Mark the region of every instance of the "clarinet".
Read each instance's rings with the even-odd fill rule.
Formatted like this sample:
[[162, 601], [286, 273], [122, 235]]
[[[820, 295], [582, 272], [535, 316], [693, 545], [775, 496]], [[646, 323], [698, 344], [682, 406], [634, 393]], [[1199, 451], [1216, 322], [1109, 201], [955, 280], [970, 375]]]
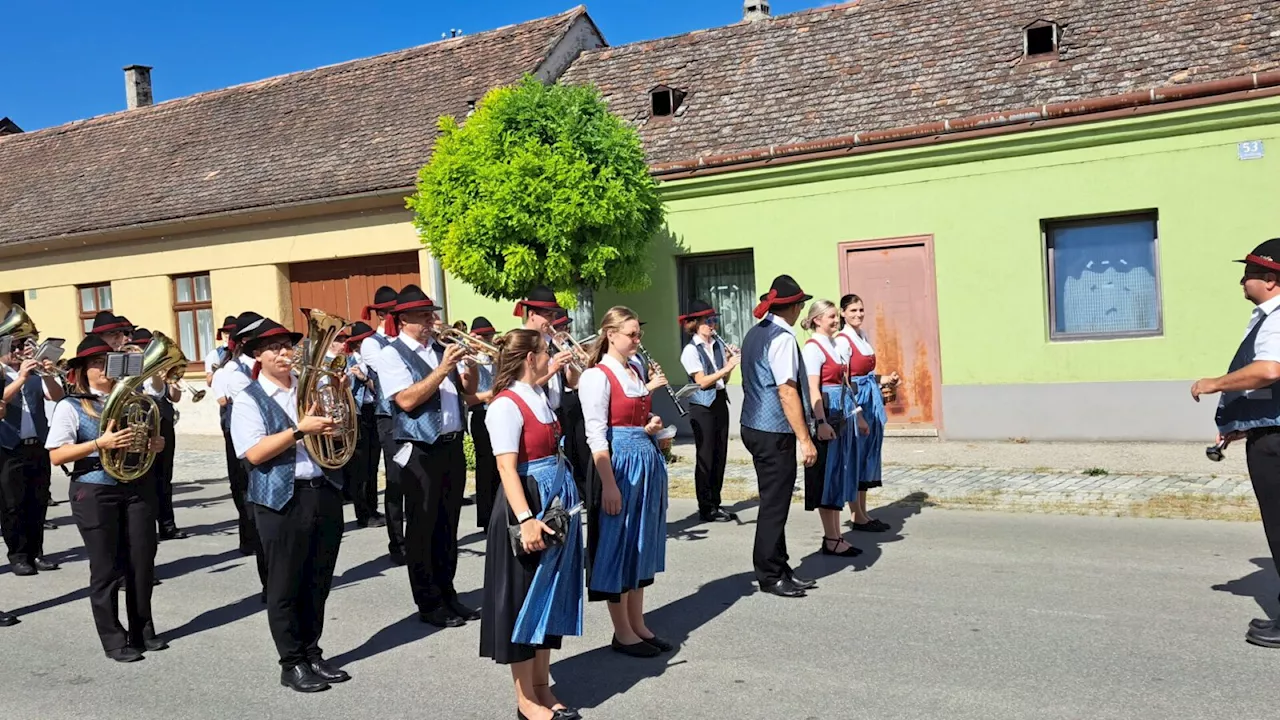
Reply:
[[[639, 353], [644, 357], [649, 370], [650, 374], [661, 374], [667, 376], [658, 365], [653, 360], [641, 343], [638, 348]], [[679, 415], [683, 417], [687, 416], [688, 412], [677, 396], [675, 391], [669, 383], [664, 387], [675, 406]]]

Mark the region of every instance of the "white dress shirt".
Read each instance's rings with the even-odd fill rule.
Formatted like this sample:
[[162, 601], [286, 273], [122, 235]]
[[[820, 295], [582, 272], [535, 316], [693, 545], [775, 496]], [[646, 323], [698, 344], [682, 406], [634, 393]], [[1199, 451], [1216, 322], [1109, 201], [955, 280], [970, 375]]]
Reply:
[[[524, 417], [516, 403], [508, 397], [502, 397], [489, 404], [485, 421], [494, 455], [518, 453], [523, 429]], [[554, 412], [549, 406], [546, 395], [542, 388], [537, 388], [522, 382], [515, 382], [508, 388], [520, 397], [528, 406], [540, 423], [551, 424], [557, 419]]]
[[[30, 407], [27, 402], [25, 395], [20, 388], [17, 392], [22, 415], [21, 419], [20, 438], [24, 439], [35, 438], [37, 435]], [[10, 385], [18, 381], [18, 372], [6, 364], [3, 369]], [[43, 397], [48, 401], [49, 397], [48, 388], [44, 386], [42, 381]]]
[[[231, 438], [237, 457], [243, 459], [250, 450], [267, 436], [263, 414], [249, 395], [233, 405], [231, 420]], [[297, 401], [296, 382], [291, 382], [291, 387], [285, 390], [264, 376], [257, 381], [271, 400], [275, 402], [296, 425], [297, 421]], [[303, 442], [299, 440], [295, 445], [295, 479], [315, 478], [322, 475], [322, 469], [311, 460]]]
[[594, 453], [608, 450], [609, 446], [608, 440], [610, 397], [611, 390], [608, 379], [599, 365], [608, 366], [618, 381], [627, 397], [632, 398], [644, 397], [649, 394], [646, 382], [639, 376], [634, 366], [626, 368], [611, 355], [606, 354], [598, 366], [590, 368], [583, 373], [579, 382], [579, 393], [585, 424], [585, 433], [590, 450]]
[[[389, 346], [380, 350], [377, 355], [370, 358], [370, 362], [377, 373], [384, 394], [393, 404], [395, 395], [414, 384], [410, 371], [396, 348]], [[441, 422], [440, 433], [444, 434], [460, 432], [463, 428], [460, 412], [459, 389], [447, 375], [440, 385], [438, 391], [441, 402]], [[423, 359], [430, 369], [434, 370], [439, 364], [436, 352], [403, 333], [398, 338], [413, 352]]]
[[810, 342], [806, 342], [803, 347], [802, 352], [804, 358], [806, 374], [810, 377], [820, 377], [823, 365], [827, 360], [828, 353], [832, 360], [839, 364], [848, 363], [849, 353], [848, 346], [842, 343], [838, 345], [834, 343], [832, 338], [816, 333], [810, 338], [821, 345], [821, 349]]
[[[687, 344], [682, 351], [680, 358], [681, 363], [688, 374], [692, 377], [699, 373], [703, 373], [704, 369], [700, 357], [703, 350], [714, 372], [722, 369], [723, 365], [716, 362], [713, 344], [707, 342], [699, 335], [695, 334], [691, 343]], [[721, 379], [716, 382], [714, 387], [718, 390], [725, 389], [725, 382]], [[722, 348], [722, 353], [727, 354], [727, 349]]]
[[[77, 438], [80, 420], [79, 410], [72, 405], [80, 403], [80, 398], [68, 398], [57, 403], [49, 422], [50, 428], [45, 447], [50, 450], [77, 443]], [[104, 398], [106, 394], [95, 389], [89, 391], [99, 399]], [[95, 450], [87, 457], [97, 457], [99, 453]]]
[[765, 319], [786, 331], [773, 339], [767, 349], [767, 355], [774, 378], [775, 384], [780, 387], [788, 382], [794, 381], [798, 382], [799, 370], [799, 354], [794, 329], [782, 319], [772, 313], [767, 313]]
[[220, 353], [224, 351], [225, 346], [219, 346], [206, 355], [204, 359], [204, 364], [206, 373], [211, 373], [215, 372], [214, 367], [218, 362]]
[[246, 355], [241, 355], [237, 358], [229, 361], [215, 372], [212, 382], [213, 397], [217, 399], [226, 398], [234, 402], [237, 395], [251, 382], [251, 378], [239, 370], [240, 366], [251, 371], [255, 360]]
[[359, 352], [352, 351], [348, 355], [347, 374], [350, 380], [353, 393], [362, 388], [365, 390], [362, 405], [367, 405], [375, 402], [376, 389], [365, 387], [364, 382], [355, 376], [354, 370], [358, 368], [367, 378], [368, 374], [368, 365], [363, 360], [363, 355]]
[[1254, 342], [1254, 359], [1268, 361], [1280, 362], [1280, 318], [1273, 317], [1280, 308], [1280, 295], [1256, 306], [1253, 310], [1244, 334], [1245, 338], [1265, 316], [1266, 320], [1259, 330]]

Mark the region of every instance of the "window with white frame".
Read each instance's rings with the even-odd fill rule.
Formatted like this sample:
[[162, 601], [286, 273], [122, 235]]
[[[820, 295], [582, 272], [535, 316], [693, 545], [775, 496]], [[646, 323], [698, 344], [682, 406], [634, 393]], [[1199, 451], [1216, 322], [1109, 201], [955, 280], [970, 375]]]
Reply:
[[1043, 222], [1043, 232], [1047, 258], [1051, 340], [1066, 340], [1153, 336], [1162, 334], [1162, 315], [1157, 252], [1158, 222], [1155, 211], [1122, 215]]
[[88, 334], [91, 330], [96, 314], [101, 311], [109, 311], [113, 310], [111, 286], [109, 282], [95, 285], [83, 286], [78, 287], [79, 305], [79, 312], [83, 333]]
[[215, 327], [211, 299], [210, 278], [208, 274], [174, 277], [174, 308], [179, 345], [188, 362], [200, 362], [215, 346]]

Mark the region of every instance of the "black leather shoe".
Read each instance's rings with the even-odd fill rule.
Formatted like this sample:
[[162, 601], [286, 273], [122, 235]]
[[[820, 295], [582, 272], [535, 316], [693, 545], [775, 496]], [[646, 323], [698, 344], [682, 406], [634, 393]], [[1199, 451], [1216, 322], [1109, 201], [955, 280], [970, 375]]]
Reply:
[[252, 548], [242, 546], [237, 549], [242, 556], [251, 557], [255, 555], [254, 549]]
[[797, 576], [793, 573], [788, 573], [786, 577], [790, 582], [791, 584], [800, 589], [805, 591], [815, 589], [819, 586], [816, 581], [803, 579]]
[[299, 664], [291, 668], [282, 670], [280, 679], [281, 685], [302, 693], [309, 693], [318, 692], [330, 689], [330, 685], [310, 670], [307, 664]]
[[132, 647], [125, 647], [119, 649], [106, 651], [106, 656], [114, 661], [122, 663], [129, 663], [139, 661], [146, 658], [141, 651]]
[[1268, 618], [1256, 618], [1251, 620], [1249, 625], [1250, 629], [1266, 630], [1275, 626], [1276, 621]]
[[0, 611], [0, 627], [9, 627], [20, 623], [22, 621], [15, 615], [5, 611]]
[[1251, 628], [1246, 634], [1246, 640], [1250, 643], [1261, 647], [1272, 648], [1280, 648], [1280, 628], [1274, 624], [1270, 627], [1266, 628]]
[[887, 525], [877, 520], [873, 519], [866, 523], [858, 523], [850, 522], [850, 527], [855, 531], [875, 533], [879, 533], [886, 532], [889, 528]]
[[[581, 720], [581, 716], [578, 710], [566, 707], [566, 708], [557, 709], [553, 710], [553, 714], [551, 720]], [[529, 720], [524, 714], [517, 709], [517, 720]]]
[[51, 521], [43, 521], [43, 528], [46, 530], [57, 530], [59, 527], [55, 522]]
[[52, 571], [60, 569], [60, 565], [57, 563], [49, 561], [43, 558], [38, 558], [34, 560], [33, 565], [38, 571]]
[[400, 566], [405, 566], [407, 561], [403, 554], [396, 553], [392, 553], [388, 556], [390, 561], [393, 565]]
[[429, 611], [420, 611], [418, 615], [421, 621], [440, 628], [451, 628], [463, 626], [466, 621], [448, 609], [442, 606]]
[[168, 643], [159, 637], [145, 638], [143, 645], [144, 645], [146, 651], [162, 651], [168, 649], [169, 647]]
[[158, 535], [158, 540], [163, 541], [185, 539], [189, 537], [189, 534], [175, 527], [173, 528], [167, 528], [161, 531]]
[[376, 528], [385, 527], [386, 523], [385, 519], [378, 517], [371, 517], [364, 520], [358, 520], [357, 523], [358, 527], [363, 528], [369, 528], [371, 527]]
[[671, 652], [675, 649], [674, 645], [655, 635], [655, 636], [646, 639], [642, 638], [644, 642], [656, 648], [662, 652]]
[[807, 593], [802, 589], [798, 587], [788, 579], [784, 578], [776, 583], [769, 585], [761, 584], [760, 588], [762, 592], [788, 598], [797, 598], [806, 597]]
[[36, 575], [38, 571], [32, 564], [24, 561], [18, 561], [11, 564], [11, 572], [17, 576], [29, 576]]
[[614, 636], [610, 645], [613, 651], [633, 657], [642, 658], [650, 658], [658, 656], [660, 652], [658, 648], [644, 641], [639, 642], [631, 645], [624, 645]]
[[475, 504], [475, 501], [473, 497], [464, 497], [461, 503], [462, 506], [470, 506]]
[[308, 662], [308, 667], [315, 675], [328, 682], [333, 683], [339, 683], [348, 681], [352, 678], [348, 673], [340, 669], [334, 667], [322, 658], [319, 658]]
[[821, 549], [821, 554], [824, 555], [842, 557], [855, 557], [862, 554], [862, 550], [850, 545], [841, 551], [834, 550], [842, 543], [842, 538], [828, 538], [824, 537]]
[[446, 601], [446, 607], [455, 614], [464, 620], [471, 621], [479, 620], [481, 616], [480, 610], [470, 608], [463, 604], [455, 598]]
[[709, 512], [699, 514], [700, 519], [705, 522], [729, 522], [735, 520], [736, 516], [727, 512], [720, 508], [717, 508]]

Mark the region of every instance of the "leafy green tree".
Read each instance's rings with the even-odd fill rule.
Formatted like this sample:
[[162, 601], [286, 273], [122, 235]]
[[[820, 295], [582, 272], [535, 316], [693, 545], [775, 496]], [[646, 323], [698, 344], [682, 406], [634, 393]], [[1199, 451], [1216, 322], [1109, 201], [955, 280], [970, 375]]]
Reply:
[[562, 303], [573, 303], [577, 288], [607, 286], [622, 291], [637, 291], [649, 286], [647, 245], [663, 224], [664, 213], [636, 131], [612, 114], [595, 88], [545, 84], [528, 75], [519, 84], [489, 91], [463, 126], [447, 115], [439, 120], [440, 135], [429, 163], [420, 170], [415, 194], [406, 199], [423, 242], [448, 272], [475, 288], [483, 296], [498, 299], [518, 299], [537, 283], [555, 288]]

